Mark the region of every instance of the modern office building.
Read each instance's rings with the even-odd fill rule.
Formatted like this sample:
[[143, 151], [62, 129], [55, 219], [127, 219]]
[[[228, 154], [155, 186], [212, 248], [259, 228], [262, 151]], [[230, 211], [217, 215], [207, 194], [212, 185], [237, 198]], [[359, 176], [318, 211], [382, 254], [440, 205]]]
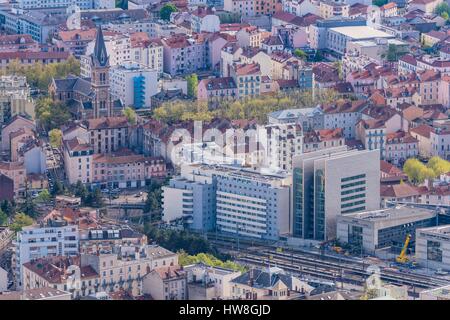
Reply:
[[214, 229], [220, 232], [244, 237], [277, 240], [281, 235], [290, 234], [291, 216], [290, 203], [291, 181], [290, 177], [269, 173], [262, 173], [246, 168], [240, 168], [229, 166], [188, 165], [182, 167], [180, 177], [172, 179], [169, 186], [163, 188], [163, 220], [168, 221], [183, 218], [189, 228], [205, 231]]
[[416, 230], [416, 244], [415, 249], [416, 261], [421, 265], [428, 268], [450, 270], [450, 225], [444, 225], [442, 226], [438, 226], [421, 229]]
[[347, 150], [346, 145], [307, 153], [294, 157], [293, 168], [293, 191], [292, 195], [293, 213], [293, 236], [306, 239], [324, 240], [336, 237], [336, 228], [337, 216], [362, 211], [379, 209], [380, 201], [380, 181], [379, 177], [380, 167], [380, 160], [379, 151], [359, 150]]
[[412, 235], [411, 239], [414, 243], [417, 228], [421, 228], [435, 226], [438, 222], [437, 210], [422, 208], [415, 206], [409, 206], [403, 205], [384, 209], [367, 211], [339, 216], [337, 222], [337, 238], [344, 243], [348, 243], [357, 247], [362, 247], [363, 251], [373, 254], [378, 250], [390, 247], [399, 250], [405, 242], [407, 234]]

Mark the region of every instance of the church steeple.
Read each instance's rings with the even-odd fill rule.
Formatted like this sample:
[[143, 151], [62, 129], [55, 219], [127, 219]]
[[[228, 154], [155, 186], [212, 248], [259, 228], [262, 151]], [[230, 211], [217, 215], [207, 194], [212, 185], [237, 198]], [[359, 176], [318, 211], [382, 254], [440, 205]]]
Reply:
[[110, 66], [102, 31], [100, 25], [97, 30], [95, 46], [94, 51], [91, 55], [91, 86], [94, 94], [93, 107], [93, 117], [95, 118], [112, 116], [113, 110], [113, 101], [110, 93], [109, 76], [109, 70]]
[[106, 48], [103, 35], [101, 26], [98, 26], [96, 34], [96, 39], [95, 44], [94, 51], [91, 57], [92, 57], [92, 61], [94, 65], [95, 66], [100, 67], [104, 67], [109, 65], [109, 57], [108, 57]]

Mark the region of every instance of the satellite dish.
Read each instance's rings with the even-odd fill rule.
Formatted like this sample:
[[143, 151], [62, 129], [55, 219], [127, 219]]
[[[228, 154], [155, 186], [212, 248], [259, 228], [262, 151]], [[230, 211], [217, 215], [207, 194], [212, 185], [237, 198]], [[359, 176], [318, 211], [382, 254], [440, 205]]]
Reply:
[[74, 5], [67, 7], [66, 11], [69, 15], [66, 22], [67, 28], [70, 30], [81, 29], [81, 15], [80, 11], [81, 11], [79, 7], [75, 5]]

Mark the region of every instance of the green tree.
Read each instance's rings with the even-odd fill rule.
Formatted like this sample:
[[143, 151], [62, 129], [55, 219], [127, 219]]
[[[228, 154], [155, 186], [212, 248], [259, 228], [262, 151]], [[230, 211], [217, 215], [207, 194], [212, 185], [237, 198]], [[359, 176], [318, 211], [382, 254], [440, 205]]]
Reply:
[[389, 44], [388, 49], [387, 56], [387, 60], [390, 61], [397, 61], [398, 59], [398, 49], [396, 45], [394, 44]]
[[15, 205], [14, 201], [3, 200], [0, 206], [0, 207], [3, 212], [9, 217], [11, 217], [14, 215], [15, 211]]
[[194, 73], [186, 77], [187, 83], [187, 90], [188, 96], [192, 98], [197, 97], [198, 81], [198, 77], [196, 73]]
[[35, 110], [36, 110], [36, 117], [39, 122], [45, 130], [50, 131], [53, 129], [60, 127], [72, 118], [70, 114], [67, 106], [60, 102], [56, 102], [47, 97], [37, 99]]
[[32, 225], [34, 221], [33, 220], [30, 216], [26, 215], [25, 213], [19, 212], [14, 217], [13, 223], [10, 226], [11, 230], [17, 232], [21, 231], [23, 227], [27, 226]]
[[372, 3], [374, 5], [380, 7], [388, 3], [388, 0], [373, 0]]
[[168, 3], [161, 8], [160, 13], [160, 18], [163, 20], [169, 21], [170, 20], [170, 16], [172, 12], [177, 12], [178, 10], [174, 4]]
[[62, 139], [63, 135], [61, 130], [56, 128], [49, 131], [49, 137], [50, 145], [54, 148], [58, 148], [60, 147], [62, 143]]
[[339, 60], [338, 60], [334, 62], [333, 65], [336, 70], [338, 74], [339, 79], [342, 80], [343, 78], [343, 71], [342, 62]]
[[47, 203], [51, 200], [51, 196], [50, 192], [46, 189], [45, 189], [40, 192], [39, 193], [36, 199], [36, 202], [41, 203]]
[[97, 188], [92, 191], [89, 192], [86, 198], [85, 203], [86, 205], [94, 207], [102, 207], [104, 203], [103, 200], [103, 198], [101, 192], [99, 188]]
[[51, 191], [52, 196], [64, 194], [65, 189], [63, 184], [58, 180], [56, 180]]
[[434, 13], [435, 13], [442, 16], [445, 12], [447, 14], [447, 18], [449, 14], [450, 16], [450, 6], [447, 2], [443, 2], [436, 6]]
[[6, 68], [6, 74], [14, 74], [26, 76], [27, 80], [31, 87], [40, 89], [41, 90], [47, 90], [53, 78], [64, 78], [71, 74], [76, 75], [80, 75], [80, 61], [71, 56], [64, 62], [45, 64], [39, 63], [35, 63], [31, 65], [24, 65], [17, 59], [10, 61]]
[[427, 168], [424, 164], [417, 159], [413, 158], [411, 158], [406, 161], [403, 167], [403, 170], [408, 177], [409, 180], [414, 184], [418, 184], [422, 183], [427, 179], [431, 179], [435, 177], [435, 173], [431, 168]]
[[8, 215], [0, 209], [0, 226], [5, 225], [7, 225], [8, 221]]
[[445, 173], [446, 173], [450, 172], [450, 161], [445, 160], [437, 156], [433, 156], [428, 162], [426, 166], [434, 172], [434, 176], [437, 177]]
[[187, 254], [183, 249], [178, 252], [179, 258], [179, 265], [183, 266], [200, 263], [203, 263], [209, 266], [216, 267], [220, 267], [230, 269], [236, 271], [246, 272], [247, 271], [245, 267], [235, 262], [229, 260], [223, 261], [217, 258], [213, 255], [208, 253], [200, 253], [195, 255], [191, 255]]
[[126, 0], [116, 0], [115, 3], [116, 8], [120, 8], [125, 10], [128, 9], [128, 1]]
[[295, 49], [293, 53], [294, 53], [295, 56], [303, 60], [306, 60], [307, 56], [305, 52], [303, 50], [299, 49]]
[[124, 116], [125, 116], [130, 124], [136, 124], [137, 117], [136, 113], [134, 109], [130, 107], [125, 107], [122, 112]]

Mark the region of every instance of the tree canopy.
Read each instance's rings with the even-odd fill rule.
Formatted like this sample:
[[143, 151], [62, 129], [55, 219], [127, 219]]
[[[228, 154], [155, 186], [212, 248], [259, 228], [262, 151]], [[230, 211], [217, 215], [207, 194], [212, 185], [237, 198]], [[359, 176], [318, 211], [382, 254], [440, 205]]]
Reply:
[[50, 97], [44, 97], [37, 100], [35, 109], [36, 113], [36, 117], [42, 127], [48, 131], [61, 127], [64, 124], [71, 119], [71, 115], [67, 106], [61, 102], [57, 101], [53, 101]]
[[372, 3], [374, 5], [380, 7], [388, 3], [388, 0], [373, 0]]
[[408, 177], [409, 180], [414, 184], [419, 184], [423, 183], [426, 179], [433, 179], [439, 174], [437, 174], [441, 168], [445, 167], [445, 165], [442, 165], [441, 161], [437, 160], [438, 159], [431, 161], [427, 166], [415, 158], [411, 158], [406, 161], [403, 167], [403, 170]]
[[23, 227], [31, 225], [34, 223], [33, 219], [29, 216], [24, 213], [20, 212], [14, 216], [13, 222], [10, 226], [10, 229], [16, 232], [17, 232], [21, 231]]
[[193, 73], [194, 74], [189, 75], [186, 77], [187, 83], [187, 92], [188, 96], [192, 98], [197, 97], [198, 82], [198, 78], [197, 74]]
[[299, 49], [295, 49], [293, 53], [294, 53], [295, 56], [303, 60], [306, 60], [307, 56], [305, 52], [303, 50]]
[[177, 12], [178, 10], [174, 4], [168, 3], [161, 8], [160, 13], [160, 18], [163, 20], [169, 21], [170, 20], [170, 16], [172, 12]]
[[54, 148], [58, 148], [60, 147], [62, 143], [62, 139], [63, 135], [61, 130], [56, 128], [49, 131], [49, 137], [50, 145]]
[[449, 14], [450, 16], [450, 6], [447, 2], [443, 2], [436, 6], [436, 7], [434, 11], [435, 13], [444, 17], [443, 14], [447, 13], [447, 19]]
[[179, 265], [183, 266], [200, 263], [203, 263], [209, 266], [215, 267], [219, 267], [229, 269], [236, 271], [247, 272], [246, 268], [244, 266], [237, 263], [229, 260], [223, 261], [217, 258], [211, 254], [205, 253], [201, 253], [194, 255], [188, 255], [185, 251], [181, 250], [177, 253], [179, 254]]
[[311, 91], [301, 91], [279, 92], [275, 95], [261, 96], [253, 98], [234, 100], [225, 100], [221, 102], [220, 108], [213, 110], [209, 110], [207, 103], [182, 100], [172, 102], [164, 103], [153, 111], [153, 117], [158, 120], [170, 124], [180, 121], [192, 120], [209, 121], [215, 117], [220, 117], [234, 120], [239, 119], [256, 119], [260, 124], [266, 121], [267, 113], [292, 108], [303, 108], [322, 103], [330, 103], [336, 101], [338, 98], [336, 91], [329, 89], [323, 90], [316, 90], [314, 97]]
[[136, 124], [137, 117], [136, 113], [134, 109], [130, 107], [125, 107], [122, 112], [124, 116], [125, 116], [130, 124]]
[[69, 74], [80, 75], [80, 61], [72, 56], [70, 56], [67, 60], [62, 62], [49, 64], [35, 63], [29, 66], [21, 64], [18, 59], [10, 61], [5, 70], [4, 69], [4, 74], [14, 74], [26, 76], [28, 83], [31, 87], [46, 91], [53, 78], [66, 78]]

